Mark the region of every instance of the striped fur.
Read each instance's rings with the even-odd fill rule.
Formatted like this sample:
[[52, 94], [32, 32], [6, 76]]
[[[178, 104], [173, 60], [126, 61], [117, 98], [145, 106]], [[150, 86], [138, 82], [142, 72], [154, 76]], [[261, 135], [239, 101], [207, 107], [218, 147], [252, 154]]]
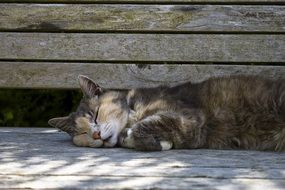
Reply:
[[[106, 146], [113, 147], [116, 143], [123, 147], [146, 151], [153, 151], [174, 148], [178, 149], [183, 148], [241, 149], [256, 150], [285, 151], [285, 80], [282, 79], [274, 81], [255, 76], [231, 76], [229, 77], [222, 77], [212, 78], [200, 83], [193, 84], [189, 83], [182, 84], [174, 87], [162, 87], [142, 89], [134, 89], [121, 91], [96, 89], [94, 88], [100, 88], [92, 80], [84, 77], [80, 79], [81, 87], [86, 97], [80, 105], [76, 113], [79, 113], [87, 107], [95, 112], [98, 112], [96, 120], [99, 126], [101, 134], [105, 134], [103, 140]], [[58, 126], [63, 124], [58, 121]], [[112, 143], [108, 142], [112, 138]]]

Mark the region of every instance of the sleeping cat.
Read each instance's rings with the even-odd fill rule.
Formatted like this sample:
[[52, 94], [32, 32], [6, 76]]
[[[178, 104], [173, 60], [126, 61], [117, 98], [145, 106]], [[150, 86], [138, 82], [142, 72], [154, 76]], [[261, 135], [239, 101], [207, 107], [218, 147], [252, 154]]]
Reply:
[[[222, 149], [239, 149], [285, 151], [285, 79], [273, 81], [256, 76], [235, 76], [211, 78], [201, 83], [187, 83], [172, 87], [163, 86], [154, 88], [146, 88], [126, 90], [104, 90], [86, 76], [79, 76], [79, 83], [84, 96], [76, 112], [67, 117], [50, 119], [49, 124], [65, 131], [72, 136], [75, 144], [79, 146], [106, 147], [113, 147], [117, 144], [123, 147], [146, 151], [154, 151], [174, 149], [195, 149], [199, 148]], [[93, 139], [91, 135], [95, 132], [100, 133], [100, 139]]]

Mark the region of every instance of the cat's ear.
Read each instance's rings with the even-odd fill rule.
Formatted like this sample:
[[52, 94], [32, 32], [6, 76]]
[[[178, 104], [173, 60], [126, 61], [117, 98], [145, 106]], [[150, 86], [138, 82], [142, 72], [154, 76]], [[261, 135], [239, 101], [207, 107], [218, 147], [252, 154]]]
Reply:
[[79, 75], [78, 78], [80, 87], [84, 95], [84, 97], [89, 98], [90, 98], [100, 95], [102, 92], [102, 88], [91, 79], [85, 76], [81, 75]]
[[59, 129], [62, 131], [66, 132], [70, 135], [73, 136], [74, 134], [74, 128], [68, 123], [70, 123], [70, 119], [69, 116], [64, 116], [66, 117], [59, 117], [50, 119], [48, 122], [49, 125]]

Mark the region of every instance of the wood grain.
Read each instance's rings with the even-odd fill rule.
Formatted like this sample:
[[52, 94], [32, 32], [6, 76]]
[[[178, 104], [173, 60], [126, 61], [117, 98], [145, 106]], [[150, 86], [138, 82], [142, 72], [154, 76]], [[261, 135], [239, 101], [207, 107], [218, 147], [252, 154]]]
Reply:
[[[63, 187], [66, 189], [98, 189], [102, 190], [109, 189], [121, 189], [119, 190], [128, 189], [132, 190], [145, 189], [157, 189], [186, 190], [190, 187], [194, 190], [208, 190], [213, 189], [217, 190], [228, 189], [253, 189], [266, 190], [270, 189], [275, 190], [283, 190], [285, 186], [284, 183], [284, 179], [280, 180], [268, 179], [229, 179], [195, 178], [179, 178], [172, 177], [168, 178], [164, 177], [140, 177], [142, 176], [127, 177], [119, 176], [121, 177], [105, 176], [97, 177], [85, 175], [59, 176], [32, 176], [10, 175], [1, 176], [0, 186], [5, 189], [28, 189], [41, 189], [43, 186], [49, 188], [62, 189]], [[168, 173], [168, 170], [164, 171]]]
[[229, 189], [284, 189], [285, 185], [285, 153], [279, 153], [254, 151], [206, 150], [175, 150], [160, 152], [141, 152], [119, 148], [107, 149], [101, 148], [97, 149], [77, 147], [73, 146], [70, 138], [67, 134], [58, 132], [54, 129], [48, 128], [6, 128], [0, 127], [0, 179], [0, 188], [66, 188], [81, 189], [82, 187], [96, 189], [121, 189], [125, 188], [132, 189], [190, 189]]
[[285, 62], [285, 56], [284, 51], [285, 47], [285, 35], [253, 35], [213, 34], [209, 35], [189, 34], [108, 34], [104, 33], [100, 34], [85, 33], [87, 34], [69, 33], [5, 33], [0, 33], [0, 59], [27, 59], [66, 60], [112, 60], [135, 61], [161, 61], [222, 62]]
[[0, 87], [11, 88], [78, 88], [77, 76], [80, 74], [86, 75], [92, 78], [103, 87], [108, 88], [127, 88], [152, 87], [162, 85], [171, 85], [171, 86], [189, 81], [198, 82], [213, 76], [228, 75], [234, 75], [243, 74], [247, 75], [251, 74], [260, 75], [274, 79], [283, 78], [285, 77], [285, 66], [257, 66], [235, 65], [203, 65], [173, 64], [157, 65], [151, 64], [147, 65], [143, 64], [126, 64], [74, 63], [67, 63], [31, 62], [0, 62]]
[[[115, 3], [152, 3], [170, 3], [168, 4], [175, 3], [246, 3], [244, 4], [253, 3], [266, 3], [275, 4], [284, 3], [284, 1], [282, 0], [111, 0], [108, 2]], [[59, 3], [81, 3], [85, 2], [90, 3], [105, 3], [109, 1], [103, 0], [5, 0], [5, 2], [22, 2], [20, 1], [27, 3], [25, 2], [32, 3]]]
[[[270, 179], [229, 179], [195, 178], [179, 178], [172, 177], [168, 178], [164, 177], [140, 177], [142, 176], [127, 177], [119, 176], [121, 177], [105, 176], [97, 177], [85, 175], [59, 176], [36, 176], [6, 175], [1, 177], [0, 186], [5, 189], [41, 189], [43, 186], [49, 188], [62, 189], [63, 187], [66, 189], [95, 189], [99, 190], [112, 189], [118, 189], [122, 190], [125, 189], [135, 190], [144, 189], [157, 189], [186, 190], [190, 187], [194, 190], [209, 190], [216, 189], [214, 190], [231, 189], [253, 189], [266, 190], [270, 189], [275, 190], [283, 190], [285, 186], [284, 179], [280, 180]], [[168, 173], [168, 170], [164, 171]]]
[[124, 30], [133, 31], [205, 31], [209, 32], [212, 31], [248, 31], [271, 32], [284, 32], [285, 14], [285, 10], [283, 6], [253, 6], [231, 5], [134, 5], [124, 4], [120, 5], [100, 4], [51, 4], [47, 6], [46, 4], [0, 4], [0, 30], [7, 30], [60, 31], [64, 30], [89, 31], [116, 30], [120, 31]]

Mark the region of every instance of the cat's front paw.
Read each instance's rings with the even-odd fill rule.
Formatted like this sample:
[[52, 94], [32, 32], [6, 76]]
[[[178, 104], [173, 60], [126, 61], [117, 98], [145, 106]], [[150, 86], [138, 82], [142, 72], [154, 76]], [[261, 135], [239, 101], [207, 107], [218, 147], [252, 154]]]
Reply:
[[89, 145], [89, 143], [88, 138], [89, 138], [87, 134], [82, 134], [74, 136], [72, 140], [73, 140], [73, 142], [76, 146], [83, 147], [88, 147]]
[[121, 147], [130, 148], [130, 149], [135, 148], [134, 141], [133, 132], [131, 128], [125, 128], [125, 130], [124, 128], [120, 134], [119, 139], [119, 144]]
[[87, 134], [79, 134], [81, 135], [77, 135], [73, 137], [73, 142], [76, 146], [83, 147], [87, 147], [98, 148], [103, 146], [103, 141], [100, 139], [95, 139], [95, 140]]
[[104, 142], [100, 139], [95, 139], [97, 140], [93, 140], [89, 142], [89, 147], [96, 148], [102, 147]]

